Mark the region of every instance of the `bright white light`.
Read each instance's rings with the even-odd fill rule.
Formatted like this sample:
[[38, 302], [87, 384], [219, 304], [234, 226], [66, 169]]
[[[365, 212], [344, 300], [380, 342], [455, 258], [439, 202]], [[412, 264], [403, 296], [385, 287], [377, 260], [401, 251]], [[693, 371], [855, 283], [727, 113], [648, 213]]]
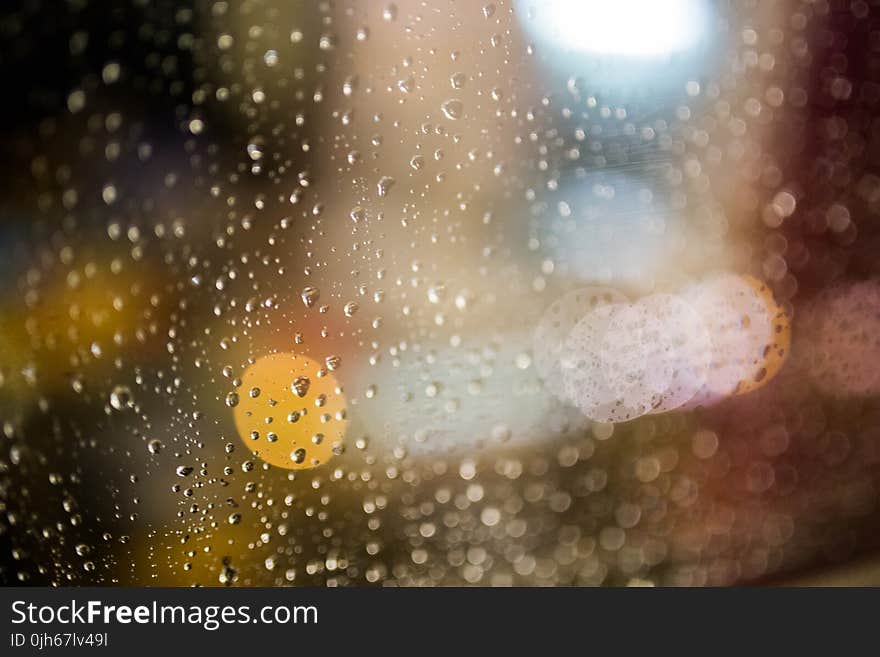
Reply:
[[518, 4], [525, 27], [539, 39], [552, 46], [587, 53], [633, 57], [654, 57], [686, 51], [696, 46], [705, 36], [708, 20], [707, 0], [520, 0]]

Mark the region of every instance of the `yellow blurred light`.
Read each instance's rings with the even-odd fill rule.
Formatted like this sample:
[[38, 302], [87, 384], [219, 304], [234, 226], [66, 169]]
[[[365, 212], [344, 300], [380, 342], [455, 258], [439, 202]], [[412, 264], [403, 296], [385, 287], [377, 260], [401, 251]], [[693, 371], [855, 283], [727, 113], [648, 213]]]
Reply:
[[288, 352], [268, 355], [257, 360], [243, 373], [238, 402], [234, 407], [235, 424], [242, 441], [257, 456], [271, 465], [288, 469], [306, 469], [324, 464], [340, 451], [347, 421], [345, 411], [346, 399], [335, 378], [319, 363], [305, 356]]
[[768, 342], [763, 351], [752, 376], [742, 380], [737, 388], [736, 394], [744, 394], [762, 387], [776, 376], [787, 359], [791, 343], [791, 328], [788, 316], [775, 300], [772, 291], [766, 284], [754, 277], [745, 274], [742, 279], [753, 288], [761, 302], [765, 305], [767, 314], [772, 318], [772, 331]]

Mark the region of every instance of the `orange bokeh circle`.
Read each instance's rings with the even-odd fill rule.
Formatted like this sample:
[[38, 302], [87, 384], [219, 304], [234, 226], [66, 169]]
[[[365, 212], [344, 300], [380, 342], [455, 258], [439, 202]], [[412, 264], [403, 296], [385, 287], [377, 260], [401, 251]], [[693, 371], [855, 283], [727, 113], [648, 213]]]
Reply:
[[241, 439], [254, 454], [271, 465], [288, 469], [306, 469], [324, 464], [341, 451], [346, 425], [346, 399], [334, 376], [318, 362], [300, 354], [285, 352], [262, 356], [245, 370], [233, 410], [235, 424]]

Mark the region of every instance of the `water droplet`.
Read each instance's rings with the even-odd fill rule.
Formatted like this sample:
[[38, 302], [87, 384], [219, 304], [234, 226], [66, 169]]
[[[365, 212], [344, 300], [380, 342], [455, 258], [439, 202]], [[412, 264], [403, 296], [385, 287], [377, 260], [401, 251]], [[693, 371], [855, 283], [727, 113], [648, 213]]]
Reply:
[[261, 137], [256, 137], [247, 144], [247, 152], [250, 158], [254, 161], [259, 161], [263, 156], [263, 141]]
[[300, 398], [304, 397], [308, 392], [311, 383], [308, 377], [300, 376], [295, 378], [291, 385], [291, 390]]
[[112, 408], [120, 411], [129, 407], [133, 404], [130, 389], [126, 386], [120, 386], [115, 387], [111, 393], [110, 398], [110, 403]]
[[223, 559], [223, 567], [219, 574], [219, 582], [224, 585], [228, 586], [234, 583], [238, 577], [237, 571], [231, 566], [229, 558], [227, 557]]
[[343, 94], [346, 96], [350, 96], [357, 90], [358, 84], [358, 76], [354, 75], [348, 77], [343, 83]]
[[396, 182], [394, 178], [386, 176], [384, 176], [379, 179], [377, 186], [378, 194], [381, 197], [385, 197]]
[[463, 116], [464, 110], [464, 105], [460, 100], [454, 99], [449, 99], [442, 103], [441, 110], [446, 117], [451, 120], [458, 120]]
[[427, 295], [429, 302], [433, 304], [438, 304], [444, 299], [446, 291], [444, 284], [437, 284], [428, 288]]
[[315, 287], [311, 286], [307, 286], [302, 290], [301, 295], [302, 300], [305, 306], [309, 308], [313, 307], [319, 298], [321, 292]]

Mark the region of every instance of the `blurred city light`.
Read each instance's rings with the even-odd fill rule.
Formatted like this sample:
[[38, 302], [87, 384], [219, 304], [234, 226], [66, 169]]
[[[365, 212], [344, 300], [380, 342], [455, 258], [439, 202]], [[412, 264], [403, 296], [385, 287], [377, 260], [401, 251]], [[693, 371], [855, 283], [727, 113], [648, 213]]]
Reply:
[[709, 9], [706, 0], [614, 0], [552, 0], [537, 3], [532, 0], [521, 0], [520, 5], [532, 16], [523, 23], [536, 39], [554, 47], [584, 53], [641, 58], [650, 58], [682, 52], [693, 48], [706, 37]]

